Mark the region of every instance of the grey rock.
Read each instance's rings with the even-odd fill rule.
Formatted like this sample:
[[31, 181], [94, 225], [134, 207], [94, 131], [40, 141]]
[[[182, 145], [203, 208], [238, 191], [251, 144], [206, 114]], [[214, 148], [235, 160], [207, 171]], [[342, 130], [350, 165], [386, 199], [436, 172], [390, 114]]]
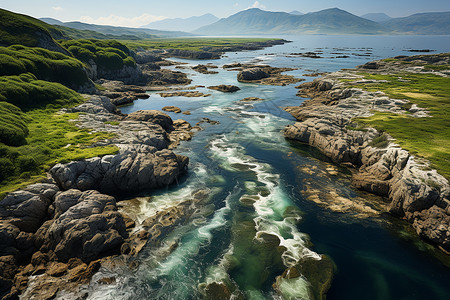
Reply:
[[242, 71], [238, 73], [237, 77], [238, 81], [244, 81], [242, 82], [249, 81], [259, 80], [261, 79], [270, 77], [270, 75], [261, 69], [259, 68], [250, 68], [252, 69], [247, 69]]
[[162, 112], [155, 110], [139, 110], [128, 115], [125, 120], [143, 121], [148, 122], [154, 123], [159, 125], [166, 130], [170, 130], [172, 127], [172, 123], [173, 125], [172, 119], [166, 114]]

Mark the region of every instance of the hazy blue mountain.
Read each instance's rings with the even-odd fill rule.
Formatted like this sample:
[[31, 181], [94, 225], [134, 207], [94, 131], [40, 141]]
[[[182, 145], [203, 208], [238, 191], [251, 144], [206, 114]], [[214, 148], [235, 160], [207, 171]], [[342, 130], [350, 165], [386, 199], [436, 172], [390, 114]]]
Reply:
[[294, 11], [289, 12], [290, 14], [297, 15], [303, 15], [305, 14], [301, 12], [296, 10], [292, 10]]
[[270, 12], [254, 8], [239, 12], [227, 18], [221, 19], [213, 24], [202, 27], [195, 31], [194, 33], [206, 35], [241, 35], [264, 34], [376, 34], [385, 32], [384, 27], [377, 23], [354, 15], [341, 9], [333, 8], [303, 15], [295, 15], [283, 12]]
[[185, 18], [165, 19], [160, 21], [156, 21], [140, 27], [144, 28], [148, 28], [160, 30], [177, 31], [186, 31], [188, 32], [193, 31], [203, 26], [209, 25], [219, 20], [220, 19], [211, 14], [205, 14], [201, 16], [194, 16], [189, 18]]
[[380, 23], [388, 28], [389, 28], [398, 33], [419, 34], [450, 35], [450, 12], [436, 12], [434, 13], [420, 13], [412, 15], [407, 17], [399, 18], [395, 18], [385, 22]]
[[90, 24], [79, 22], [61, 22], [55, 19], [49, 18], [42, 18], [41, 20], [49, 24], [63, 26], [79, 30], [84, 30], [96, 32], [106, 35], [112, 36], [116, 38], [145, 39], [153, 38], [158, 37], [171, 37], [188, 36], [193, 35], [187, 32], [175, 31], [165, 31], [142, 28], [116, 27], [117, 26], [100, 25]]
[[363, 18], [376, 22], [381, 23], [379, 22], [384, 22], [389, 20], [393, 18], [384, 13], [367, 13], [369, 14], [362, 15], [361, 18]]
[[40, 18], [38, 19], [48, 24], [53, 25], [58, 25], [63, 26], [64, 24], [64, 22], [58, 20], [53, 18]]

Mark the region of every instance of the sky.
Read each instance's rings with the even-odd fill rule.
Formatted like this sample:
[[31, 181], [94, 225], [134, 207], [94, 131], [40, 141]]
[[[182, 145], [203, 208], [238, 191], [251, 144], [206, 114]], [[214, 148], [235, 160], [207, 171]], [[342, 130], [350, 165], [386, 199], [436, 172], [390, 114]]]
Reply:
[[427, 12], [450, 11], [450, 0], [444, 0], [354, 0], [306, 0], [203, 0], [121, 0], [75, 0], [0, 0], [0, 8], [5, 9], [39, 18], [44, 17], [51, 17], [63, 21], [79, 21], [96, 24], [135, 27], [143, 26], [151, 22], [167, 18], [183, 18], [211, 13], [221, 18], [229, 16], [239, 11], [254, 7], [272, 11], [282, 11], [289, 12], [295, 10], [305, 13], [336, 7], [346, 10], [356, 15], [374, 12], [383, 12], [392, 17], [401, 17], [421, 12]]

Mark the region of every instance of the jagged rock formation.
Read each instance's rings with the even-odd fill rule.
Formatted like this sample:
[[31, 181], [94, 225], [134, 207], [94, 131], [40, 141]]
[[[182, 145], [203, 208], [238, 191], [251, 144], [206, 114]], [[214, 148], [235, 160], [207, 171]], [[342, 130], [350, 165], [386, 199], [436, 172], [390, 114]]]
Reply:
[[[299, 121], [293, 125], [285, 127], [285, 138], [301, 141], [319, 149], [334, 162], [348, 164], [356, 168], [353, 178], [353, 184], [359, 188], [380, 195], [388, 197], [390, 202], [388, 210], [392, 213], [405, 218], [411, 223], [420, 236], [437, 244], [446, 250], [450, 250], [450, 187], [448, 181], [434, 170], [429, 170], [427, 163], [413, 156], [392, 142], [392, 138], [387, 134], [383, 134], [372, 128], [358, 130], [353, 123], [354, 118], [371, 116], [373, 110], [403, 113], [406, 100], [391, 99], [381, 92], [369, 92], [350, 87], [340, 80], [344, 78], [364, 82], [368, 82], [353, 71], [340, 71], [301, 85], [299, 95], [310, 98], [299, 107], [291, 107], [285, 108]], [[364, 69], [378, 69], [383, 72], [398, 71], [392, 64], [377, 62], [364, 65]], [[416, 107], [408, 112], [417, 117], [427, 116], [426, 111]], [[399, 63], [399, 69], [421, 71], [416, 67]], [[379, 143], [373, 143], [376, 138]]]

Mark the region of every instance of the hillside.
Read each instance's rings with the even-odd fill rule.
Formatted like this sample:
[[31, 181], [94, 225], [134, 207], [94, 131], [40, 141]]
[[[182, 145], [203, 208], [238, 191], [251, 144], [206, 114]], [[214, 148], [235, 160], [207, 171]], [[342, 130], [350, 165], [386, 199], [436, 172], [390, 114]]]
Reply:
[[358, 17], [345, 11], [336, 8], [323, 10], [318, 12], [301, 15], [297, 15], [281, 12], [270, 12], [254, 8], [243, 11], [210, 25], [203, 27], [193, 32], [198, 34], [213, 35], [227, 35], [242, 34], [246, 35], [255, 34], [375, 34], [387, 32], [382, 26], [372, 21]]
[[361, 16], [361, 18], [363, 18], [376, 22], [384, 22], [392, 19], [393, 18], [389, 16], [384, 13], [369, 13]]
[[398, 33], [419, 34], [450, 35], [450, 12], [437, 12], [435, 13], [421, 13], [402, 18], [395, 18], [388, 21], [382, 22], [381, 24], [388, 28], [390, 28], [394, 31]]
[[195, 16], [188, 18], [183, 18], [165, 19], [160, 21], [156, 21], [141, 27], [143, 28], [147, 28], [159, 30], [174, 31], [185, 31], [190, 32], [195, 30], [203, 26], [209, 25], [219, 20], [220, 19], [211, 14], [207, 14], [200, 16]]
[[40, 20], [45, 20], [51, 24], [58, 25], [73, 29], [84, 31], [95, 32], [106, 35], [110, 38], [135, 40], [138, 39], [148, 39], [165, 37], [169, 37], [190, 36], [191, 34], [185, 32], [177, 31], [166, 31], [143, 28], [115, 27], [117, 26], [100, 25], [90, 24], [79, 22], [61, 22], [57, 20], [49, 18], [44, 18]]
[[40, 47], [67, 54], [67, 51], [56, 42], [57, 39], [66, 39], [68, 38], [64, 32], [46, 23], [34, 18], [24, 15], [11, 12], [6, 10], [0, 9], [0, 46], [8, 46], [18, 44], [30, 47]]

